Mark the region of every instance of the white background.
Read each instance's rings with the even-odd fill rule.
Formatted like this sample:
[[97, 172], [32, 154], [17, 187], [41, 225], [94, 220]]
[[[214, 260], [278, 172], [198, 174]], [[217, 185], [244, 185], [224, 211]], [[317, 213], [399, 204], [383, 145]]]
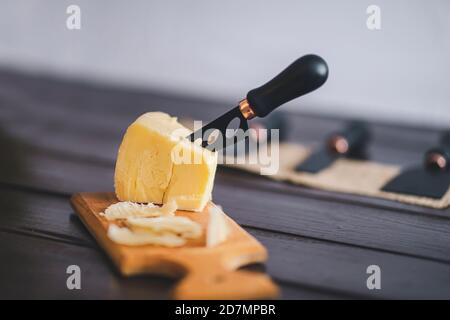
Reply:
[[[0, 0], [0, 67], [55, 74], [91, 81], [106, 81], [121, 85], [160, 89], [166, 91], [210, 97], [232, 103], [237, 102], [250, 89], [263, 83], [301, 55], [308, 53], [319, 53], [329, 62], [330, 74], [327, 84], [320, 90], [290, 104], [289, 108], [333, 115], [338, 114], [395, 122], [416, 123], [430, 125], [450, 126], [450, 83], [448, 78], [450, 69], [450, 1], [408, 1], [404, 0], [386, 1], [341, 1], [259, 0], [123, 1], [104, 1]], [[66, 9], [69, 4], [79, 4], [82, 12], [80, 32], [66, 30]], [[381, 7], [382, 27], [381, 31], [369, 31], [366, 26], [366, 9], [371, 3]]]

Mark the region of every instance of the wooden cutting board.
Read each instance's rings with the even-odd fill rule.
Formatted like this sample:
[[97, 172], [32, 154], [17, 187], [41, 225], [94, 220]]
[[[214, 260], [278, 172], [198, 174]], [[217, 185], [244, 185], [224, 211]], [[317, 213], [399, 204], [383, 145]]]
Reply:
[[126, 276], [145, 273], [160, 274], [182, 278], [174, 289], [173, 297], [177, 299], [247, 299], [274, 298], [279, 294], [276, 286], [266, 274], [236, 269], [242, 266], [267, 261], [267, 251], [258, 241], [227, 216], [227, 220], [230, 233], [226, 241], [216, 247], [210, 248], [205, 247], [205, 233], [209, 218], [209, 205], [201, 212], [176, 211], [176, 216], [184, 216], [196, 221], [203, 226], [203, 237], [196, 240], [189, 240], [185, 247], [171, 248], [151, 245], [137, 246], [128, 246], [115, 243], [107, 237], [108, 221], [100, 215], [108, 206], [119, 201], [113, 193], [80, 193], [72, 195], [71, 204], [87, 228], [101, 246], [105, 250], [122, 274]]

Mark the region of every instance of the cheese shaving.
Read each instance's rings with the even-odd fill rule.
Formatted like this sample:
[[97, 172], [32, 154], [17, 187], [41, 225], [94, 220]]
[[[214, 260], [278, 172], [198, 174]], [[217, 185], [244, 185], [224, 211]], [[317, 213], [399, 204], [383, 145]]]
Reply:
[[109, 221], [119, 219], [124, 219], [132, 217], [150, 217], [169, 216], [173, 216], [177, 208], [177, 207], [174, 201], [169, 202], [160, 207], [152, 203], [142, 204], [131, 202], [125, 201], [127, 202], [119, 202], [109, 206], [102, 215]]
[[229, 234], [228, 223], [222, 210], [219, 206], [211, 205], [209, 209], [209, 221], [207, 229], [206, 242], [206, 247], [213, 247], [218, 245], [226, 240]]
[[185, 238], [194, 239], [200, 237], [202, 233], [202, 229], [200, 224], [186, 217], [178, 216], [163, 216], [165, 217], [147, 218], [128, 218], [126, 222], [129, 227], [134, 231], [143, 230], [148, 230], [157, 233], [169, 232], [173, 233], [178, 234]]
[[177, 247], [182, 246], [186, 243], [185, 239], [172, 233], [159, 233], [159, 234], [151, 232], [134, 232], [127, 228], [121, 228], [116, 225], [111, 224], [108, 229], [108, 237], [115, 242], [124, 245], [128, 245], [132, 246], [139, 245], [157, 245], [169, 247]]

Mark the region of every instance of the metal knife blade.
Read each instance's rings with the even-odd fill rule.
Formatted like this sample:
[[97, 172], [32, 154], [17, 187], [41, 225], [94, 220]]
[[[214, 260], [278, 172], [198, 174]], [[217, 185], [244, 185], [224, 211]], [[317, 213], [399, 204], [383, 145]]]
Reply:
[[450, 172], [440, 172], [427, 170], [422, 167], [417, 167], [408, 169], [401, 173], [386, 184], [381, 190], [387, 192], [391, 192], [403, 194], [408, 194], [438, 199], [442, 198], [448, 190], [450, 185]]
[[408, 168], [388, 182], [382, 189], [384, 191], [405, 194], [409, 194], [439, 199], [443, 197], [448, 190], [450, 185], [450, 145], [443, 144], [441, 145], [430, 149], [425, 153], [423, 166], [419, 167]]
[[[243, 115], [238, 106], [231, 110], [206, 125], [200, 129], [191, 134], [188, 138], [193, 142], [198, 139], [202, 139], [202, 147], [212, 151], [218, 151], [243, 139], [245, 136], [240, 134], [236, 135], [227, 136], [227, 128], [232, 121], [237, 118], [240, 120], [239, 129], [246, 131], [248, 127], [247, 119]], [[212, 140], [216, 134], [216, 140]]]
[[331, 152], [328, 148], [324, 147], [313, 153], [304, 161], [299, 164], [295, 169], [297, 171], [307, 172], [312, 173], [316, 173], [329, 166], [341, 155]]
[[329, 166], [340, 157], [344, 157], [356, 159], [366, 159], [367, 157], [366, 151], [367, 145], [370, 139], [370, 132], [367, 124], [359, 121], [350, 121], [343, 130], [331, 134], [326, 141], [323, 147], [317, 151], [316, 151], [296, 167], [296, 171], [298, 172], [302, 171], [312, 173], [316, 173], [324, 169]]

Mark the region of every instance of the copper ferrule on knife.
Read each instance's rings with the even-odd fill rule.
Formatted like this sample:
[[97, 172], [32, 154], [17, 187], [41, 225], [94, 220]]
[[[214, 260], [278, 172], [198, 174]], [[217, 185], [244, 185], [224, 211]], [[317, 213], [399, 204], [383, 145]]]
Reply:
[[426, 159], [426, 164], [430, 167], [441, 170], [445, 170], [448, 164], [446, 158], [441, 154], [437, 152], [433, 152], [429, 154]]
[[239, 102], [239, 109], [243, 116], [246, 120], [249, 120], [255, 117], [256, 115], [255, 113], [248, 102], [247, 99], [244, 99]]
[[333, 135], [329, 140], [327, 144], [328, 144], [328, 148], [332, 151], [336, 153], [344, 155], [348, 152], [350, 147], [348, 142], [346, 138], [340, 135]]

